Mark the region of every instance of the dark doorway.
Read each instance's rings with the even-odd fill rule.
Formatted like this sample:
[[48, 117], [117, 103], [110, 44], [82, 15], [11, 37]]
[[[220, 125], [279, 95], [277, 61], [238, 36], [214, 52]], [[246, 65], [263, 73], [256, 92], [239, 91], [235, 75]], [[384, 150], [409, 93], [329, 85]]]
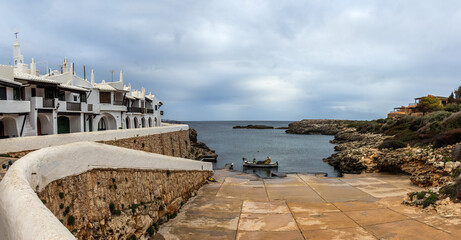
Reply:
[[38, 136], [42, 135], [41, 124], [40, 118], [37, 118], [37, 134]]
[[61, 134], [70, 133], [70, 122], [69, 118], [64, 116], [59, 116], [57, 120], [58, 128], [58, 134]]

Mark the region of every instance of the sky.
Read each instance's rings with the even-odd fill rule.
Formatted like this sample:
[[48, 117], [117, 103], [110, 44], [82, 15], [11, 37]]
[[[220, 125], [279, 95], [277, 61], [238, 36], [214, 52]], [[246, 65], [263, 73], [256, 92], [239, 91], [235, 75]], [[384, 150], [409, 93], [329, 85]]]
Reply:
[[461, 0], [434, 1], [408, 0], [403, 1], [341, 0], [323, 1], [266, 0], [178, 1], [25, 1], [0, 1], [0, 64], [11, 64], [15, 30], [19, 32], [19, 41], [26, 63], [34, 58], [43, 74], [47, 66], [57, 70], [65, 57], [75, 64], [76, 73], [83, 77], [83, 65], [95, 71], [96, 82], [112, 80], [111, 70], [115, 70], [114, 81], [118, 80], [120, 70], [124, 71], [124, 80], [135, 88], [144, 88], [162, 100], [166, 119], [185, 121], [196, 120], [282, 120], [291, 121], [305, 119], [375, 119], [385, 117], [393, 108], [414, 102], [414, 98], [429, 94], [447, 96], [461, 84]]

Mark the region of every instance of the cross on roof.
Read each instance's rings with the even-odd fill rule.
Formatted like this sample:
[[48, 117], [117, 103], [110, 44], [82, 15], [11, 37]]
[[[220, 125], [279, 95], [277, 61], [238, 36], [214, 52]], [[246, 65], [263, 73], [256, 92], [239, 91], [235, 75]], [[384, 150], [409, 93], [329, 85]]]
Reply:
[[15, 32], [14, 34], [16, 35], [16, 40], [17, 38], [17, 37], [19, 33], [20, 32]]

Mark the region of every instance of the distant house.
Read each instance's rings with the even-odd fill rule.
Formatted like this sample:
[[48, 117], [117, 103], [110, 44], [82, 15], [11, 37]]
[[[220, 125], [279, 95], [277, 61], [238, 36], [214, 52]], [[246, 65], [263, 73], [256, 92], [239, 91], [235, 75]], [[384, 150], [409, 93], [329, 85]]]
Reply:
[[396, 107], [393, 112], [388, 113], [388, 118], [392, 118], [406, 116], [406, 115], [419, 116], [423, 115], [423, 112], [419, 111], [417, 107], [417, 106], [422, 98], [427, 97], [433, 97], [437, 98], [440, 102], [441, 105], [445, 106], [448, 102], [448, 98], [446, 97], [430, 95], [427, 95], [427, 96], [415, 98], [415, 102], [411, 103], [407, 106]]
[[143, 128], [160, 126], [163, 113], [160, 109], [163, 103], [152, 94], [146, 95], [144, 87], [141, 91], [133, 90], [130, 84], [125, 86], [123, 80], [123, 74], [121, 71], [119, 81], [107, 83], [103, 80], [99, 83], [95, 83], [93, 70], [91, 76], [91, 81], [80, 77], [75, 74], [72, 64], [65, 58], [60, 70], [51, 71], [43, 76], [36, 69], [36, 64], [33, 58], [29, 66], [24, 63], [23, 56], [20, 51], [20, 46], [16, 39], [13, 47], [14, 51], [14, 66], [0, 65], [0, 138], [45, 135], [78, 132], [101, 131], [105, 130], [135, 128]]

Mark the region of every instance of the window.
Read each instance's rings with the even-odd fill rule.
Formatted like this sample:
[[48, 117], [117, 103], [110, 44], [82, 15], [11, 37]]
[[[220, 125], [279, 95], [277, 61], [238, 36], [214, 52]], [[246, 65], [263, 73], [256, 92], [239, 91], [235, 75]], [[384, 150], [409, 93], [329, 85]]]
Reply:
[[0, 100], [7, 100], [6, 89], [6, 87], [0, 87]]
[[81, 93], [80, 96], [80, 102], [87, 102], [86, 93]]
[[15, 100], [19, 100], [20, 98], [20, 92], [19, 88], [13, 88], [13, 99]]
[[100, 92], [100, 103], [109, 103], [110, 105], [111, 101], [111, 93], [109, 92]]
[[31, 88], [31, 95], [32, 97], [36, 97], [36, 88]]
[[65, 91], [59, 91], [58, 95], [58, 99], [61, 101], [65, 101], [66, 100], [65, 97]]
[[45, 99], [53, 99], [54, 97], [54, 90], [50, 88], [45, 88]]
[[74, 95], [73, 96], [73, 101], [76, 102], [78, 101], [78, 96]]
[[158, 109], [158, 105], [155, 105], [155, 111], [159, 110]]

